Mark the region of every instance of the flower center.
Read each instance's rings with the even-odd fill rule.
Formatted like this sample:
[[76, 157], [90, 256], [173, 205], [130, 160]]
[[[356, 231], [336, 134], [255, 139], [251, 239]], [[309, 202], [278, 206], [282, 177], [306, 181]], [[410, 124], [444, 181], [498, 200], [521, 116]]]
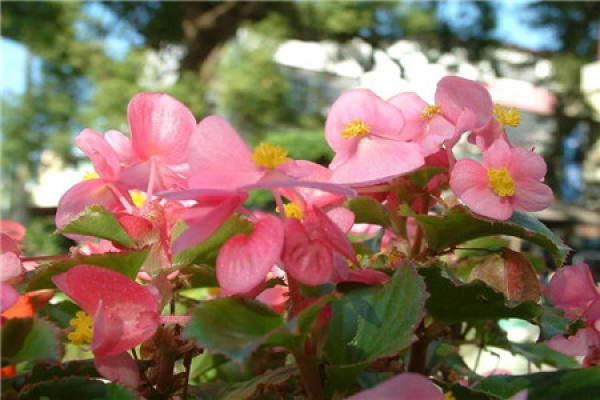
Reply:
[[499, 169], [492, 168], [488, 168], [489, 185], [497, 195], [501, 197], [513, 196], [515, 191], [514, 182], [512, 178], [505, 167], [503, 167]]
[[[288, 203], [283, 205], [284, 208], [285, 216], [289, 218], [295, 218], [301, 221], [303, 217], [303, 213], [301, 209], [297, 204], [293, 203]], [[276, 211], [279, 212], [279, 208], [277, 208]]]
[[82, 177], [82, 181], [85, 181], [93, 179], [99, 178], [99, 176], [97, 172], [93, 171], [91, 172], [86, 172], [84, 176]]
[[503, 107], [499, 105], [494, 105], [494, 113], [499, 122], [503, 125], [508, 125], [516, 127], [520, 124], [521, 118], [521, 114], [514, 108], [508, 109]]
[[345, 128], [342, 132], [342, 136], [346, 139], [350, 139], [354, 137], [361, 137], [367, 135], [370, 131], [370, 126], [361, 120], [353, 120], [349, 123], [344, 123]]
[[142, 208], [145, 202], [146, 198], [146, 194], [142, 192], [135, 190], [133, 190], [130, 194], [133, 202], [136, 207], [141, 208]]
[[445, 400], [456, 400], [456, 398], [452, 392], [450, 391], [446, 392], [445, 391], [444, 396]]
[[82, 311], [78, 311], [76, 314], [76, 317], [70, 320], [69, 324], [75, 328], [75, 329], [69, 333], [67, 337], [73, 344], [77, 345], [81, 345], [85, 343], [89, 344], [92, 342], [93, 334], [93, 319], [89, 315]]
[[284, 150], [281, 146], [275, 145], [271, 145], [262, 141], [260, 145], [255, 148], [253, 154], [250, 156], [256, 165], [267, 168], [272, 169], [286, 162], [291, 160], [288, 156], [287, 158], [288, 151]]
[[424, 109], [420, 116], [422, 120], [426, 120], [431, 118], [437, 114], [441, 113], [441, 107], [438, 105], [429, 105], [424, 108]]

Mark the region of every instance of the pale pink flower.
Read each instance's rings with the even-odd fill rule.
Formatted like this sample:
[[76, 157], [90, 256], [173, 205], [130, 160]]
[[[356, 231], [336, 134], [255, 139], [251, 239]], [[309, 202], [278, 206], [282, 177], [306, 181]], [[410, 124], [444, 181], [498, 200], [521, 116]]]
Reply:
[[500, 220], [506, 220], [512, 215], [513, 210], [532, 211], [538, 211], [544, 209], [550, 205], [553, 199], [552, 190], [546, 185], [540, 182], [544, 178], [546, 171], [546, 165], [542, 157], [532, 151], [517, 147], [511, 148], [504, 140], [496, 140], [483, 154], [482, 163], [468, 159], [459, 160], [451, 171], [450, 186], [456, 195], [472, 210], [478, 214]]
[[441, 390], [425, 377], [415, 373], [402, 373], [377, 385], [371, 389], [365, 390], [348, 398], [348, 400], [440, 400], [444, 400], [445, 397]]
[[412, 141], [412, 137], [404, 132], [404, 117], [400, 110], [381, 99], [369, 90], [358, 89], [345, 92], [332, 105], [327, 118], [325, 129], [326, 138], [329, 145], [336, 153], [329, 167], [333, 171], [331, 182], [362, 186], [387, 181], [412, 171], [422, 166], [424, 161], [420, 145]]

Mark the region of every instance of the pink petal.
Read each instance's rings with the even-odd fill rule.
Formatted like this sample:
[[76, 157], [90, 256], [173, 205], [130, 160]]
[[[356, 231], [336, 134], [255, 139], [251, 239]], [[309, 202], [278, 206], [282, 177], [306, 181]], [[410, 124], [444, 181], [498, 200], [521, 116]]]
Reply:
[[[26, 232], [25, 226], [18, 222], [10, 220], [0, 220], [0, 233], [6, 234], [15, 241], [19, 242], [24, 239]], [[0, 248], [4, 248], [2, 245]]]
[[344, 281], [352, 282], [356, 282], [363, 283], [369, 285], [381, 285], [386, 283], [390, 278], [386, 273], [372, 269], [350, 269], [348, 276]]
[[591, 273], [587, 264], [581, 263], [563, 267], [554, 274], [549, 284], [550, 300], [560, 308], [566, 310], [584, 309], [593, 301], [600, 298]]
[[336, 183], [316, 182], [296, 179], [284, 177], [279, 174], [275, 175], [278, 171], [269, 171], [260, 180], [255, 183], [239, 186], [240, 190], [248, 191], [256, 189], [273, 189], [299, 187], [314, 189], [325, 192], [342, 195], [348, 197], [352, 197], [356, 196], [356, 192], [348, 186]]
[[346, 258], [357, 264], [356, 256], [351, 244], [345, 234], [336, 223], [329, 218], [323, 211], [315, 207], [311, 207], [306, 210], [304, 217], [304, 224], [312, 240], [313, 239], [320, 239]]
[[165, 94], [148, 92], [138, 94], [132, 98], [128, 105], [127, 113], [131, 131], [132, 145], [137, 155], [142, 159], [146, 160], [155, 156], [160, 156], [162, 160], [169, 164], [183, 163], [186, 159], [190, 139], [196, 127], [196, 121], [191, 112], [181, 103], [172, 97]]
[[450, 187], [455, 194], [460, 197], [467, 191], [475, 187], [478, 188], [487, 188], [489, 180], [487, 170], [476, 161], [469, 159], [460, 159], [451, 171], [450, 180]]
[[474, 116], [474, 125], [468, 129], [476, 129], [485, 126], [492, 116], [493, 110], [493, 104], [491, 98], [487, 89], [477, 82], [455, 76], [448, 76], [443, 78], [438, 82], [435, 97], [435, 103], [441, 107], [444, 116], [454, 123], [458, 121], [461, 113], [466, 109], [471, 111]]
[[130, 139], [122, 133], [118, 131], [114, 130], [110, 130], [106, 132], [104, 136], [106, 140], [117, 154], [121, 163], [128, 165], [135, 163], [140, 161], [136, 155], [133, 149]]
[[545, 343], [547, 347], [561, 353], [572, 356], [586, 356], [592, 347], [597, 347], [600, 343], [597, 333], [591, 328], [584, 328], [577, 331], [576, 335], [566, 337], [559, 335], [553, 337]]
[[285, 308], [285, 304], [289, 299], [289, 291], [287, 287], [282, 285], [276, 285], [272, 287], [265, 290], [259, 294], [255, 299], [267, 305], [271, 308], [278, 312], [283, 312]]
[[183, 219], [189, 227], [178, 237], [173, 245], [173, 252], [176, 253], [200, 243], [206, 240], [211, 235], [230, 217], [237, 207], [243, 203], [248, 196], [244, 194], [230, 197], [226, 199], [215, 207], [194, 207], [186, 209]]
[[354, 154], [343, 164], [334, 168], [331, 182], [349, 184], [361, 186], [383, 182], [408, 173], [424, 165], [424, 159], [418, 144], [384, 139], [373, 137], [366, 137], [361, 139]]
[[344, 207], [335, 207], [328, 210], [326, 212], [327, 217], [336, 224], [342, 233], [347, 234], [352, 228], [354, 224], [355, 216], [353, 212]]
[[468, 137], [468, 141], [477, 145], [481, 151], [486, 151], [493, 142], [497, 140], [502, 140], [508, 143], [508, 139], [505, 132], [504, 126], [496, 119], [492, 118], [485, 126], [472, 132]]
[[362, 223], [358, 223], [353, 225], [350, 231], [352, 235], [360, 237], [360, 240], [369, 240], [373, 238], [378, 234], [382, 227], [378, 225]]
[[10, 252], [0, 254], [0, 282], [6, 282], [12, 284], [19, 283], [20, 279], [25, 272], [20, 259], [18, 255]]
[[0, 282], [0, 313], [10, 308], [15, 304], [16, 304], [19, 298], [19, 293], [10, 285], [4, 282]]
[[113, 355], [95, 356], [94, 364], [98, 372], [104, 377], [112, 381], [121, 383], [133, 389], [137, 388], [139, 384], [139, 372], [136, 361], [126, 352]]
[[256, 224], [251, 235], [239, 234], [229, 239], [222, 247], [217, 258], [216, 272], [218, 281], [223, 292], [228, 295], [249, 293], [264, 281], [266, 275], [280, 257], [284, 239], [284, 231], [280, 220], [272, 215], [264, 215]]
[[405, 121], [404, 127], [402, 131], [402, 138], [405, 140], [416, 140], [423, 135], [427, 121], [420, 117], [424, 110], [429, 105], [415, 93], [411, 92], [404, 92], [406, 93], [401, 93], [389, 99], [388, 103], [399, 109], [403, 114]]
[[75, 185], [62, 196], [57, 207], [55, 223], [59, 230], [70, 222], [88, 207], [94, 205], [99, 205], [112, 212], [122, 211], [123, 207], [119, 199], [104, 180], [100, 179], [93, 179], [81, 182]]
[[153, 335], [159, 324], [158, 303], [152, 292], [146, 287], [140, 285], [126, 276], [108, 269], [89, 265], [77, 265], [65, 273], [55, 275], [52, 279], [56, 286], [71, 298], [87, 313], [95, 316], [92, 349], [96, 355], [112, 355], [120, 353], [141, 343]]
[[[320, 207], [336, 203], [341, 203], [345, 200], [345, 196], [309, 187], [297, 187], [293, 189], [282, 188], [280, 191], [285, 197], [298, 204], [305, 203]], [[330, 169], [316, 163], [304, 160], [296, 160], [294, 164], [298, 167], [309, 171], [304, 177], [298, 179], [315, 182], [329, 182], [332, 172]], [[293, 171], [283, 171], [289, 176]], [[287, 163], [282, 166], [292, 163]]]
[[511, 217], [513, 212], [513, 208], [507, 198], [502, 198], [498, 196], [488, 187], [481, 187], [475, 186], [464, 192], [460, 197], [460, 198], [470, 209], [478, 214], [498, 220], [505, 220]]
[[300, 221], [294, 218], [290, 218], [285, 221], [285, 242], [282, 255], [282, 260], [284, 264], [286, 272], [299, 281], [306, 284], [315, 286], [326, 283], [331, 281], [334, 264], [333, 256], [333, 252], [325, 242], [319, 239], [311, 239]]
[[19, 257], [21, 256], [21, 252], [14, 238], [13, 238], [8, 234], [2, 231], [0, 234], [0, 253], [13, 253]]
[[243, 185], [255, 182], [264, 175], [264, 169], [257, 166], [251, 158], [252, 151], [238, 134], [224, 118], [217, 116], [210, 116], [205, 118], [199, 123], [191, 140], [189, 151], [189, 161], [192, 173], [190, 181], [190, 188], [213, 188], [234, 190]]
[[348, 398], [348, 400], [441, 400], [445, 400], [444, 395], [439, 388], [434, 385], [430, 380], [421, 375], [414, 373], [403, 373], [380, 384], [372, 388], [356, 394]]
[[511, 160], [511, 150], [507, 142], [503, 140], [499, 139], [492, 143], [490, 147], [485, 151], [483, 152], [482, 165], [487, 168], [494, 168], [498, 169], [504, 167], [508, 167]]
[[101, 134], [90, 129], [84, 129], [75, 139], [76, 144], [91, 160], [98, 175], [104, 180], [113, 181], [118, 179], [120, 171], [120, 161], [117, 154]]
[[342, 135], [342, 131], [346, 129], [345, 125], [354, 120], [362, 121], [371, 127], [369, 136], [373, 135], [390, 138], [401, 139], [404, 120], [402, 113], [396, 108], [383, 100], [369, 90], [363, 89], [354, 89], [344, 93], [332, 104], [326, 121], [325, 130], [326, 139], [333, 150], [343, 156], [353, 151], [356, 142], [365, 139], [357, 138], [346, 139]]
[[507, 168], [514, 180], [523, 179], [542, 180], [545, 176], [547, 171], [547, 167], [543, 157], [533, 151], [531, 151], [518, 147], [511, 148], [511, 154], [510, 161]]
[[539, 211], [547, 208], [552, 202], [554, 197], [551, 189], [546, 185], [536, 180], [528, 179], [523, 179], [521, 180], [515, 180], [515, 193], [511, 198], [511, 203], [515, 209], [526, 211]]
[[175, 188], [180, 189], [186, 187], [187, 183], [187, 179], [175, 170], [172, 165], [165, 165], [154, 160], [150, 160], [135, 164], [122, 170], [120, 176], [119, 183], [129, 189], [134, 189], [142, 191], [146, 191], [149, 183], [151, 167], [154, 163], [155, 172], [153, 186], [153, 190], [160, 191], [171, 190]]
[[527, 400], [528, 398], [528, 390], [526, 389], [519, 392], [513, 396], [508, 399], [509, 400]]

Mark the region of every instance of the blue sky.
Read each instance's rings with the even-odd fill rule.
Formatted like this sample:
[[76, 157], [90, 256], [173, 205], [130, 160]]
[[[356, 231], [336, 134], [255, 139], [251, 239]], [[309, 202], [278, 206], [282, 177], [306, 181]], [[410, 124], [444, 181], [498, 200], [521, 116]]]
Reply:
[[[514, 1], [500, 1], [498, 9], [500, 16], [495, 34], [497, 38], [519, 46], [531, 49], [551, 49], [551, 44], [554, 43], [552, 30], [546, 29], [530, 30], [524, 22], [527, 15], [525, 8], [531, 0], [516, 0]], [[0, 45], [1, 67], [0, 78], [0, 88], [3, 97], [11, 93], [18, 94], [24, 92], [25, 82], [25, 68], [26, 50], [19, 44], [11, 40], [2, 38]], [[129, 45], [128, 41], [115, 34], [106, 41], [105, 46], [109, 54], [118, 57], [126, 53]], [[460, 1], [447, 1], [442, 8], [441, 14], [449, 21], [460, 26], [461, 18], [459, 11]], [[105, 23], [110, 23], [114, 21], [114, 17], [102, 10], [102, 6], [96, 5], [91, 5], [88, 10], [89, 14], [99, 18]]]

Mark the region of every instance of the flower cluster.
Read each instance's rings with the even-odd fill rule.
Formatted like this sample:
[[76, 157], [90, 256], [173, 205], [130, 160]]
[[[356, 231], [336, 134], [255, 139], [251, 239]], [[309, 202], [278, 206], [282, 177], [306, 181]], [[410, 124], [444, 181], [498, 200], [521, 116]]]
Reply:
[[[157, 363], [145, 376], [146, 384], [165, 394], [176, 386], [164, 379], [172, 376], [175, 359], [195, 355], [195, 346], [181, 337], [180, 328], [194, 315], [173, 315], [179, 290], [191, 284], [187, 270], [200, 269], [192, 254], [213, 251], [214, 271], [207, 267], [219, 286], [206, 297], [255, 299], [291, 320], [316, 303], [321, 308], [303, 342], [303, 350], [294, 352], [309, 397], [323, 397], [316, 360], [323, 355], [323, 342], [336, 334], [328, 324], [335, 309], [318, 301], [316, 288], [385, 286], [399, 269], [409, 269], [419, 296], [409, 337], [422, 324], [427, 291], [411, 262], [426, 265], [455, 250], [455, 243], [440, 249], [430, 245], [421, 218], [443, 217], [456, 207], [478, 223], [509, 220], [514, 211], [544, 210], [553, 200], [552, 190], [542, 182], [547, 169], [543, 159], [532, 150], [512, 146], [503, 126], [517, 126], [521, 118], [517, 111], [495, 106], [486, 88], [473, 81], [450, 75], [438, 83], [434, 104], [428, 104], [414, 93], [401, 93], [386, 101], [367, 89], [351, 90], [341, 95], [332, 105], [325, 124], [325, 139], [336, 155], [327, 167], [310, 161], [292, 159], [286, 149], [264, 142], [252, 149], [224, 118], [210, 115], [198, 122], [184, 105], [164, 93], [140, 93], [131, 100], [127, 109], [130, 137], [113, 130], [103, 134], [85, 128], [74, 141], [91, 160], [96, 171], [66, 192], [59, 202], [55, 226], [68, 237], [84, 242], [46, 270], [45, 278], [81, 308], [66, 329], [68, 340], [93, 352], [96, 369], [104, 377], [138, 389], [141, 384], [138, 362], [127, 351], [141, 345], [141, 357]], [[2, 232], [2, 312], [17, 304], [19, 294], [15, 287], [26, 273], [25, 261], [14, 239]], [[357, 395], [353, 398], [392, 398], [385, 394], [403, 387], [405, 397], [445, 398], [439, 388], [420, 375], [404, 374], [384, 386]], [[519, 299], [538, 300], [539, 290], [523, 294], [522, 275], [537, 282], [537, 275], [522, 258], [511, 265], [510, 290], [519, 287]], [[275, 213], [252, 209], [246, 203], [252, 190], [271, 190], [276, 207]], [[463, 135], [482, 153], [481, 161], [455, 158], [453, 149]], [[120, 255], [126, 257], [136, 252], [145, 258], [133, 273], [109, 264]], [[578, 304], [591, 313], [594, 305]], [[171, 315], [162, 315], [169, 304]], [[458, 198], [468, 208], [457, 206]]]

